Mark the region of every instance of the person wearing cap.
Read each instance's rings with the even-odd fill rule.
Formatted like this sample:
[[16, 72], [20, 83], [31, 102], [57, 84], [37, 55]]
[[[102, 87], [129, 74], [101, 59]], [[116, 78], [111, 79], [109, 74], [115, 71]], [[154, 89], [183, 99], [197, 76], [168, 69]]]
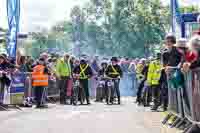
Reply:
[[[98, 76], [100, 79], [100, 81], [104, 81], [105, 79], [104, 80], [105, 76], [105, 72], [107, 68], [108, 65], [107, 62], [103, 61], [101, 64], [101, 67], [98, 72]], [[105, 91], [105, 86], [104, 84], [103, 89], [102, 91], [98, 91], [99, 88], [97, 86], [96, 90], [97, 88], [96, 93], [96, 102], [100, 101], [101, 103], [104, 97]]]
[[[112, 57], [111, 60], [111, 64], [109, 65], [108, 66], [105, 73], [107, 74], [105, 75], [109, 78], [114, 79], [122, 78], [123, 74], [122, 70], [119, 64], [118, 65], [118, 61], [117, 57]], [[115, 87], [118, 99], [118, 104], [120, 104], [120, 93], [119, 86], [119, 82], [114, 81], [116, 82], [114, 82], [114, 87]], [[112, 90], [111, 94], [111, 98], [110, 100], [112, 101], [106, 101], [112, 103], [113, 103], [114, 97], [114, 93]]]
[[84, 90], [86, 96], [86, 100], [88, 105], [90, 104], [89, 93], [89, 87], [88, 83], [89, 85], [89, 80], [93, 75], [92, 69], [89, 64], [88, 64], [84, 58], [83, 57], [80, 61], [80, 65], [76, 66], [73, 71], [73, 74], [81, 76], [78, 78], [80, 78], [80, 82], [81, 86], [85, 89]]
[[161, 53], [157, 53], [156, 58], [156, 60], [151, 61], [149, 65], [147, 77], [147, 83], [150, 89], [151, 89], [150, 93], [151, 91], [153, 95], [153, 100], [154, 106], [153, 104], [152, 110], [157, 110], [157, 109], [159, 105], [159, 101], [160, 87], [160, 80], [162, 67], [161, 62]]
[[71, 76], [71, 70], [70, 57], [67, 53], [65, 56], [64, 54], [64, 57], [58, 60], [56, 64], [56, 69], [55, 73], [58, 80], [58, 87], [60, 90], [60, 104], [66, 104], [67, 90], [68, 82]]
[[33, 69], [32, 76], [32, 85], [34, 88], [35, 92], [36, 104], [36, 108], [46, 107], [45, 106], [44, 99], [45, 99], [44, 95], [45, 91], [44, 93], [46, 87], [48, 87], [48, 70], [46, 66], [45, 65], [45, 59], [41, 58], [39, 58], [38, 63]]

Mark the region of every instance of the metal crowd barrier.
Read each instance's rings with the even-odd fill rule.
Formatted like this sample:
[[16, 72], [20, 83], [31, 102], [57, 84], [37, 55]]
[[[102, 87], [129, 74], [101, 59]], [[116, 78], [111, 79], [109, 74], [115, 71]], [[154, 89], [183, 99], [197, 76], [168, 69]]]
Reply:
[[184, 76], [178, 67], [170, 67], [172, 68], [168, 68], [168, 74], [167, 72], [168, 82], [168, 111], [169, 113], [165, 120], [163, 122], [164, 125], [173, 115], [173, 120], [172, 118], [173, 123], [171, 123], [171, 127], [173, 127], [177, 125], [177, 124], [180, 125], [180, 121], [183, 121], [185, 117], [183, 100], [183, 91], [185, 87], [184, 80]]
[[186, 118], [192, 122], [194, 124], [200, 124], [200, 69], [198, 68], [199, 69], [192, 70], [186, 74], [186, 92], [183, 99], [184, 105], [184, 110]]
[[47, 96], [48, 97], [59, 97], [59, 87], [58, 89], [57, 85], [58, 87], [56, 79], [54, 76], [50, 76], [49, 79], [49, 85], [47, 89], [47, 93], [48, 91]]
[[[168, 88], [169, 104], [169, 111], [174, 114], [178, 116], [179, 117], [184, 117], [183, 103], [182, 101], [183, 95], [182, 91], [184, 86], [184, 84], [181, 85], [180, 83], [176, 83], [179, 82], [176, 80], [181, 80], [180, 78], [184, 78], [180, 76], [183, 76], [178, 68], [171, 68], [169, 69], [168, 78]], [[182, 80], [182, 82], [183, 84], [184, 80]]]
[[[30, 98], [30, 99], [34, 99], [35, 97], [34, 87], [32, 87], [32, 82], [31, 73], [21, 72], [10, 73], [10, 77], [11, 83], [10, 81], [10, 86], [6, 86], [1, 77], [0, 80], [0, 109], [6, 110], [5, 106], [12, 105], [23, 105], [25, 99]], [[45, 97], [51, 101], [53, 101], [48, 98], [52, 98], [59, 97], [59, 88], [57, 87], [57, 83], [55, 77], [51, 76], [49, 76], [49, 86], [46, 88]], [[67, 87], [66, 88], [67, 90]]]
[[167, 121], [171, 118], [169, 117], [175, 116], [173, 122], [172, 127], [180, 127], [182, 123], [186, 125], [184, 125], [187, 131], [192, 125], [200, 125], [200, 68], [192, 70], [191, 70], [183, 75], [178, 68], [170, 68], [168, 75], [168, 85], [169, 109], [169, 114], [166, 119], [167, 119]]

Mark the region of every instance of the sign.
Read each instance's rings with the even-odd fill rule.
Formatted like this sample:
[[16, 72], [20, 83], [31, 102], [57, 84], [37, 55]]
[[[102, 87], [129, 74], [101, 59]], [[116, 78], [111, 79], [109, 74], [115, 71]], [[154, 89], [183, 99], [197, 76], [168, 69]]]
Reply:
[[9, 104], [23, 104], [24, 97], [25, 85], [25, 75], [23, 74], [14, 74], [16, 75], [12, 75], [10, 90], [10, 100], [11, 98], [10, 102], [12, 102]]
[[196, 31], [198, 31], [200, 28], [200, 22], [189, 22], [187, 23], [186, 24], [186, 38], [191, 38], [193, 33]]

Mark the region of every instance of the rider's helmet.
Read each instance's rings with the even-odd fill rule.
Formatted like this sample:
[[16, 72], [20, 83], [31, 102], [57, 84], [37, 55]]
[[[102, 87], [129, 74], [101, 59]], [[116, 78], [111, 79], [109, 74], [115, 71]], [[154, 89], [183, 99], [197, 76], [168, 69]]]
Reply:
[[111, 60], [113, 62], [118, 62], [118, 58], [116, 57], [112, 57]]
[[105, 61], [104, 60], [101, 64], [101, 67], [107, 67], [108, 63]]
[[80, 60], [80, 64], [86, 64], [87, 62], [85, 58], [81, 58]]

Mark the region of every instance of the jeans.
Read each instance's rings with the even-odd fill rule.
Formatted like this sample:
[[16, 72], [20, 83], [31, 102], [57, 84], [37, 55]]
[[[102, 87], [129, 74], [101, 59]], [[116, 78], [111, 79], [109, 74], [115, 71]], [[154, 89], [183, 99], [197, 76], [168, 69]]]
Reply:
[[88, 85], [88, 79], [80, 79], [80, 83], [84, 89], [85, 94], [87, 102], [88, 104], [89, 102], [89, 85], [88, 87], [89, 83]]
[[36, 88], [35, 86], [35, 93], [36, 105], [38, 106], [42, 106], [40, 105], [44, 104], [45, 98], [45, 94], [44, 93], [45, 87], [41, 86], [37, 86]]
[[62, 78], [58, 80], [58, 86], [60, 90], [60, 102], [61, 104], [65, 104], [66, 102], [67, 93], [68, 79], [70, 78], [66, 77], [60, 77]]

